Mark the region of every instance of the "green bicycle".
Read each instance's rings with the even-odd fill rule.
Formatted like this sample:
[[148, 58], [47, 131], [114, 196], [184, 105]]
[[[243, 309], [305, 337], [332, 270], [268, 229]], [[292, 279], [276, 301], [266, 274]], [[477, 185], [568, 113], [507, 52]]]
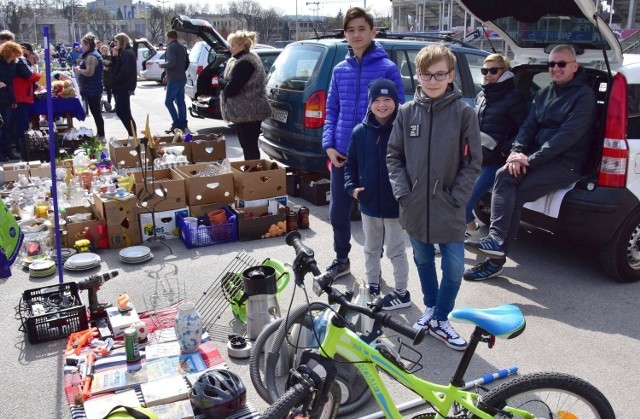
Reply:
[[[524, 331], [526, 322], [519, 308], [513, 305], [505, 305], [488, 309], [460, 309], [452, 311], [450, 319], [475, 324], [468, 346], [449, 384], [441, 385], [416, 377], [397, 355], [384, 346], [370, 345], [381, 334], [383, 325], [412, 340], [415, 346], [421, 342], [425, 334], [397, 321], [390, 315], [381, 310], [381, 303], [374, 302], [365, 307], [350, 302], [351, 292], [344, 294], [331, 286], [333, 278], [320, 272], [316, 264], [313, 251], [302, 243], [299, 232], [288, 233], [286, 242], [297, 251], [293, 267], [295, 283], [301, 286], [307, 273], [314, 274], [314, 290], [316, 294], [327, 293], [329, 303], [339, 306], [327, 324], [326, 331], [318, 350], [305, 350], [297, 367], [289, 371], [286, 392], [278, 398], [273, 374], [269, 374], [278, 361], [280, 347], [291, 324], [299, 320], [301, 310], [294, 310], [281, 324], [266, 355], [265, 380], [269, 395], [260, 395], [272, 405], [260, 416], [264, 419], [278, 418], [332, 418], [336, 416], [340, 402], [340, 392], [335, 383], [338, 368], [335, 358], [342, 359], [354, 366], [363, 377], [383, 414], [388, 418], [402, 418], [378, 372], [378, 368], [415, 393], [434, 411], [420, 417], [429, 418], [560, 418], [565, 419], [590, 418], [615, 419], [614, 411], [605, 396], [591, 384], [577, 377], [557, 372], [544, 372], [525, 375], [506, 382], [484, 395], [465, 382], [464, 376], [479, 343], [494, 344], [496, 338], [513, 339]], [[354, 311], [373, 320], [372, 331], [367, 335], [354, 333], [345, 318], [348, 311]]]

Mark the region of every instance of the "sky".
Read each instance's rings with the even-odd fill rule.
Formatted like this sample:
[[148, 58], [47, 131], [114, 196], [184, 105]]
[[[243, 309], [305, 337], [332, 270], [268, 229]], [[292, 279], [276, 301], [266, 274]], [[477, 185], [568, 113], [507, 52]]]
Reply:
[[[382, 14], [390, 11], [391, 4], [390, 0], [297, 0], [258, 0], [259, 4], [264, 8], [274, 8], [281, 11], [286, 15], [296, 15], [296, 4], [297, 2], [298, 14], [304, 14], [315, 15], [317, 10], [317, 16], [336, 16], [341, 9], [343, 13], [350, 7], [355, 6], [364, 7], [366, 2], [366, 7]], [[227, 4], [228, 0], [214, 0], [209, 3], [213, 10], [216, 4]]]

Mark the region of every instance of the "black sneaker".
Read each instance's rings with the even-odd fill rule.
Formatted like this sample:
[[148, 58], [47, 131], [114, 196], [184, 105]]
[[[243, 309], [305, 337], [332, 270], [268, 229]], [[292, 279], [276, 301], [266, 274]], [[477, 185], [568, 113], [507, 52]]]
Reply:
[[403, 297], [398, 292], [394, 290], [394, 291], [387, 295], [383, 299], [383, 310], [387, 311], [394, 310], [411, 306], [410, 292], [407, 289]]
[[347, 259], [347, 262], [342, 262], [336, 258], [331, 265], [327, 268], [327, 272], [331, 275], [334, 280], [346, 275], [350, 274], [350, 263]]
[[472, 268], [465, 270], [463, 275], [463, 279], [470, 281], [480, 281], [496, 277], [502, 274], [503, 270], [502, 264], [498, 264], [491, 259], [488, 259], [483, 262], [478, 264]]
[[165, 130], [166, 135], [167, 134], [171, 134], [175, 132], [173, 131], [177, 128], [173, 125], [169, 128], [171, 129]]
[[464, 248], [469, 251], [473, 253], [489, 257], [490, 258], [505, 258], [505, 253], [501, 245], [493, 236], [488, 236], [477, 241], [472, 241], [468, 240], [464, 242]]
[[369, 284], [368, 286], [370, 298], [371, 302], [372, 301], [377, 297], [380, 295], [380, 285], [378, 284]]

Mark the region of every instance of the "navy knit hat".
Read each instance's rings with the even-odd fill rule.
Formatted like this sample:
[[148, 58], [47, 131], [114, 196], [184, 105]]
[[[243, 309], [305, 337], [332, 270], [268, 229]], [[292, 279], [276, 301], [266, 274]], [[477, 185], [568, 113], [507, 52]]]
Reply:
[[374, 100], [381, 96], [386, 96], [390, 97], [394, 101], [397, 109], [399, 104], [399, 100], [396, 86], [392, 81], [384, 78], [379, 78], [371, 82], [369, 86], [369, 101], [368, 106], [370, 107]]
[[74, 42], [73, 44], [73, 48], [81, 46], [80, 45], [80, 43], [78, 42]]

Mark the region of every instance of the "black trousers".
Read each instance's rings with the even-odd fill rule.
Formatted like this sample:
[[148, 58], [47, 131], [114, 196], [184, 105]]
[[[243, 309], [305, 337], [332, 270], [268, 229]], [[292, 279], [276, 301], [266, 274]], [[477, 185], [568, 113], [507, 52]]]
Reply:
[[93, 97], [84, 97], [87, 103], [91, 114], [96, 124], [97, 130], [97, 136], [101, 137], [105, 137], [104, 126], [104, 120], [102, 116], [101, 109], [101, 96], [95, 96]]
[[130, 93], [118, 91], [119, 92], [114, 92], [114, 96], [116, 109], [116, 114], [119, 118], [125, 127], [127, 131], [129, 136], [133, 136], [133, 129], [137, 131], [136, 126], [131, 113], [130, 100]]
[[258, 145], [258, 138], [260, 133], [261, 121], [251, 121], [253, 122], [235, 123], [239, 142], [243, 150], [244, 158], [246, 160], [253, 160], [260, 159], [260, 153]]

